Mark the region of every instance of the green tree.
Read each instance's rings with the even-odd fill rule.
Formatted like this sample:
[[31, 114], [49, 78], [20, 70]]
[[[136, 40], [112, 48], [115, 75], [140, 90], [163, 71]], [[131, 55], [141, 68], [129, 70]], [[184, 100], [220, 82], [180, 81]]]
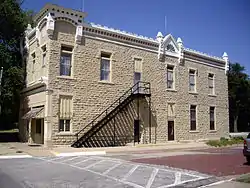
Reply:
[[0, 0], [0, 67], [4, 68], [1, 89], [1, 93], [0, 104], [2, 108], [0, 118], [0, 128], [10, 128], [11, 125], [18, 120], [18, 116], [19, 102], [20, 92], [24, 85], [23, 78], [24, 72], [22, 68], [22, 57], [21, 53], [20, 44], [22, 45], [24, 34], [26, 28], [29, 15], [21, 9], [20, 4], [21, 6], [22, 1], [14, 0]]
[[[250, 91], [250, 87], [249, 83], [248, 76], [245, 72], [244, 74], [245, 68], [238, 63], [233, 63], [235, 64], [230, 64], [228, 74], [229, 97], [229, 111], [231, 123], [230, 124], [230, 130], [236, 132], [240, 129], [242, 131], [246, 130], [248, 125], [248, 121], [246, 121], [248, 118], [249, 107], [250, 107], [249, 103]], [[241, 122], [240, 126], [237, 122]]]

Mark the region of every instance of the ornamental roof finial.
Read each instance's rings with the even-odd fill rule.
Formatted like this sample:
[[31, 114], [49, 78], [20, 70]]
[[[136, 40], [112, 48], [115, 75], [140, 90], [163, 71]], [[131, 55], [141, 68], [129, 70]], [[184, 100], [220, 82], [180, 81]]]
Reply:
[[161, 42], [163, 38], [163, 34], [160, 32], [158, 32], [157, 37], [156, 37], [158, 42]]

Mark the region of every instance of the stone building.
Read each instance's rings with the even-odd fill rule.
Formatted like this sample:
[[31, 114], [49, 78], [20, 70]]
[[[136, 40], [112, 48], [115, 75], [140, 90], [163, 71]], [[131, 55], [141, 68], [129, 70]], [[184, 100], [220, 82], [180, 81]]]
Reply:
[[225, 52], [222, 58], [212, 56], [186, 48], [180, 38], [176, 39], [170, 34], [163, 36], [159, 31], [155, 39], [142, 36], [91, 23], [85, 22], [86, 13], [50, 4], [47, 4], [35, 17], [36, 27], [28, 26], [26, 33], [25, 57], [24, 62], [26, 69], [26, 87], [22, 92], [22, 97], [20, 111], [20, 135], [23, 142], [38, 143], [48, 145], [71, 145], [77, 147], [84, 146], [88, 147], [122, 145], [135, 142], [148, 143], [187, 140], [199, 140], [217, 138], [224, 136], [228, 137], [229, 128], [227, 71], [228, 67], [228, 57]]

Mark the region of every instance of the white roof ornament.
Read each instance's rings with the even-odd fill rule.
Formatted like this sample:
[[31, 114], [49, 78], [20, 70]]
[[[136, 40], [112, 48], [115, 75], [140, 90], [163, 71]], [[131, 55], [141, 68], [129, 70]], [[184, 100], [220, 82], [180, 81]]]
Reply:
[[177, 42], [179, 49], [179, 62], [181, 65], [184, 61], [183, 62], [184, 58], [184, 48], [183, 43], [180, 37], [178, 37]]
[[229, 61], [228, 54], [225, 52], [224, 51], [222, 58], [224, 59], [225, 63], [225, 75], [229, 69]]
[[47, 23], [46, 28], [49, 39], [50, 38], [53, 36], [55, 25], [55, 21], [51, 15], [50, 12], [47, 17]]
[[161, 42], [163, 39], [163, 34], [160, 32], [158, 32], [157, 37], [156, 37], [158, 42]]
[[178, 36], [177, 43], [180, 49], [183, 48], [183, 43], [180, 37], [179, 38]]

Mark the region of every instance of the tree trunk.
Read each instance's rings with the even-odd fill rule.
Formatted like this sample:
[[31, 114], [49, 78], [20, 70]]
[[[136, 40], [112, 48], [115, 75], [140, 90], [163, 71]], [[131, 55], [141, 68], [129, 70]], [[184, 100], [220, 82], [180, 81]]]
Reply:
[[238, 116], [235, 116], [234, 121], [234, 132], [238, 132], [237, 124], [238, 120]]

